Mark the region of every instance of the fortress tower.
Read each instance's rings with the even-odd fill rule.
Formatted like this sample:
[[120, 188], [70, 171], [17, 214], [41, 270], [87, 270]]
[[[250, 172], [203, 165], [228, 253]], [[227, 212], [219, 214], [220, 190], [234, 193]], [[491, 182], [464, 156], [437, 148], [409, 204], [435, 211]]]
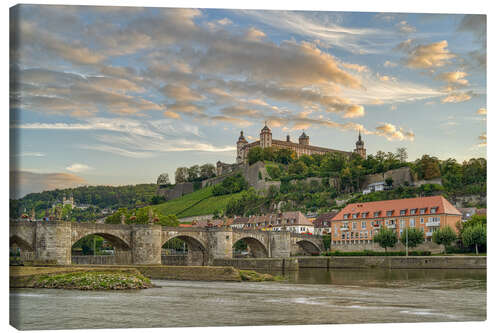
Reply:
[[244, 153], [244, 146], [248, 143], [243, 134], [243, 131], [241, 131], [240, 134], [240, 136], [237, 142], [237, 154], [236, 163], [241, 163], [243, 162], [245, 158]]
[[260, 145], [262, 149], [273, 146], [272, 145], [272, 133], [270, 129], [268, 128], [267, 123], [266, 123], [264, 127], [262, 129], [260, 133]]
[[299, 140], [299, 144], [302, 145], [309, 145], [309, 136], [307, 135], [306, 134], [304, 130], [303, 133], [300, 135]]

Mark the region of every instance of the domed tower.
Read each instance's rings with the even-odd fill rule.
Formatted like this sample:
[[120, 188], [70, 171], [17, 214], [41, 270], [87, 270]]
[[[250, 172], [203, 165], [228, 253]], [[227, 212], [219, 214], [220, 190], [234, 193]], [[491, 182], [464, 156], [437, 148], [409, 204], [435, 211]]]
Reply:
[[271, 130], [267, 127], [267, 122], [264, 127], [262, 129], [260, 133], [260, 147], [263, 148], [271, 147], [272, 145], [272, 134]]
[[245, 158], [244, 149], [245, 145], [248, 143], [243, 134], [243, 131], [241, 131], [240, 134], [240, 136], [237, 142], [237, 154], [236, 163], [241, 163], [243, 162]]
[[307, 135], [306, 134], [304, 130], [303, 132], [299, 138], [299, 144], [302, 145], [309, 145], [309, 136]]
[[358, 154], [364, 159], [366, 158], [366, 150], [364, 147], [364, 143], [361, 137], [361, 134], [359, 130], [358, 140], [356, 143], [356, 149], [353, 151]]

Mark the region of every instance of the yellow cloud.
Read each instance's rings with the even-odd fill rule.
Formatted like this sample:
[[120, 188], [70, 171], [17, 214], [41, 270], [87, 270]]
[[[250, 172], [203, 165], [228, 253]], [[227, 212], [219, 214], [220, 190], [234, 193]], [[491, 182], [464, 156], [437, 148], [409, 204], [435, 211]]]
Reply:
[[479, 108], [476, 113], [480, 115], [486, 115], [487, 113], [487, 109], [485, 108]]
[[[429, 69], [437, 67], [441, 67], [449, 63], [451, 59], [457, 57], [447, 49], [448, 45], [447, 40], [442, 41], [433, 43], [426, 45], [420, 45], [410, 50], [408, 59], [407, 59], [406, 63], [408, 67], [412, 68]], [[412, 42], [410, 41], [406, 46], [407, 46]]]

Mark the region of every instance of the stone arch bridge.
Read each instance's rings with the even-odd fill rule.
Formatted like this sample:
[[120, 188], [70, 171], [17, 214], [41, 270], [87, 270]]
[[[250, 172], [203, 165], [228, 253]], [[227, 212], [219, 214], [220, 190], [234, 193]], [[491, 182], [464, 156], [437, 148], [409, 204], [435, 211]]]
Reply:
[[71, 251], [72, 245], [82, 238], [89, 235], [97, 235], [101, 236], [113, 245], [117, 264], [161, 264], [161, 251], [163, 244], [172, 239], [177, 238], [182, 240], [188, 245], [187, 265], [210, 265], [214, 259], [225, 259], [232, 258], [234, 244], [242, 239], [248, 246], [253, 257], [284, 258], [300, 254], [304, 255], [318, 253], [324, 250], [322, 237], [284, 232], [258, 231], [246, 231], [227, 228], [197, 228], [165, 227], [158, 225], [135, 225], [84, 223], [61, 221], [40, 221], [36, 222], [20, 221], [10, 221], [10, 244], [15, 244], [23, 251], [33, 253], [34, 259], [40, 262], [50, 262], [62, 265], [71, 265]]

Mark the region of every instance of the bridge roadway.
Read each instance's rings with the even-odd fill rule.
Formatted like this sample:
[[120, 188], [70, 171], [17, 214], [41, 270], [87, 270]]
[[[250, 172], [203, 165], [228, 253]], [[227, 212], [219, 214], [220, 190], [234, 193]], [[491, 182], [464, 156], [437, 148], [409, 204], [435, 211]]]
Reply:
[[79, 240], [88, 235], [99, 235], [112, 244], [115, 251], [115, 263], [120, 264], [161, 264], [161, 249], [166, 242], [174, 238], [180, 239], [186, 243], [188, 251], [187, 261], [188, 265], [211, 265], [215, 259], [232, 259], [234, 244], [242, 239], [248, 246], [252, 257], [273, 258], [286, 258], [292, 255], [306, 255], [320, 252], [325, 250], [321, 236], [306, 235], [287, 232], [257, 231], [248, 231], [229, 228], [198, 228], [164, 227], [159, 225], [82, 223], [65, 221], [10, 221], [10, 245], [16, 244], [22, 252], [33, 253], [34, 260], [38, 262], [56, 263], [62, 265], [71, 265], [71, 247]]

